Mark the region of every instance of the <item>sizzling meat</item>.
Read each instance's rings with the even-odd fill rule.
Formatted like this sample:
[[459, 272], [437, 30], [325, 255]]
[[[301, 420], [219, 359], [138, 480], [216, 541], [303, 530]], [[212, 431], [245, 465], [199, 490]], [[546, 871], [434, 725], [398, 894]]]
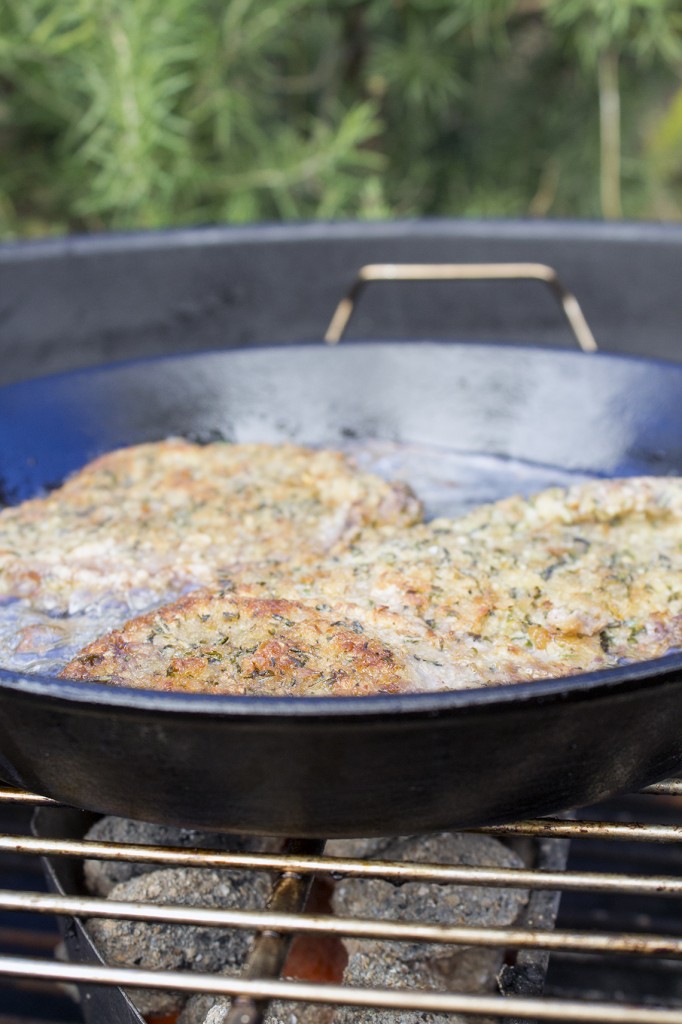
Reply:
[[83, 651], [62, 673], [69, 678], [103, 679], [118, 683], [245, 693], [336, 694], [477, 686], [566, 675], [659, 656], [682, 643], [682, 480], [665, 478], [635, 478], [621, 481], [597, 481], [567, 489], [551, 489], [530, 499], [512, 498], [484, 507], [458, 520], [438, 520], [403, 530], [372, 532], [339, 553], [321, 560], [246, 565], [231, 572], [232, 594], [203, 595], [131, 623]]
[[215, 582], [221, 571], [235, 562], [317, 555], [348, 545], [363, 527], [388, 523], [403, 526], [420, 520], [420, 505], [408, 489], [358, 471], [341, 453], [284, 445], [216, 443], [202, 446], [177, 439], [120, 449], [95, 460], [51, 494], [0, 512], [0, 594], [13, 598], [28, 598], [32, 607], [58, 613], [73, 613], [111, 595], [128, 600], [133, 610], [152, 596], [178, 596], [186, 587]]
[[226, 593], [192, 595], [153, 613], [134, 619], [122, 628], [87, 646], [60, 674], [71, 679], [104, 679], [113, 684], [161, 689], [231, 694], [321, 696], [358, 695], [425, 689], [431, 680], [423, 666], [440, 657], [440, 643], [422, 623], [395, 615], [385, 609], [369, 609], [336, 602], [332, 607], [282, 599], [238, 597]]
[[27, 671], [58, 672], [85, 644], [129, 619], [208, 583], [217, 585], [226, 569], [239, 560], [297, 558], [344, 549], [362, 529], [381, 524], [408, 525], [420, 519], [421, 507], [408, 488], [359, 471], [351, 460], [336, 451], [314, 451], [293, 445], [227, 444], [195, 445], [179, 439], [118, 450], [91, 463], [50, 495], [0, 512], [0, 661], [4, 667]]

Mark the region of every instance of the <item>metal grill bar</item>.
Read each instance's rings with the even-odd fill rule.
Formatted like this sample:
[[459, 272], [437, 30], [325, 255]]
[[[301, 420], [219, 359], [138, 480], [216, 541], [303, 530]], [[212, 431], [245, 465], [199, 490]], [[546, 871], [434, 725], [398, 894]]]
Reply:
[[[611, 892], [623, 894], [678, 897], [682, 894], [682, 878], [671, 876], [650, 876], [589, 872], [563, 872], [510, 868], [496, 868], [353, 859], [324, 856], [298, 856], [282, 854], [234, 853], [87, 841], [37, 839], [32, 837], [0, 835], [0, 851], [31, 855], [80, 857], [105, 860], [132, 860], [138, 863], [220, 868], [235, 868], [268, 871], [293, 871], [303, 874], [327, 874], [366, 878], [377, 878], [389, 881], [414, 881], [540, 890]], [[514, 826], [502, 826], [514, 833]]]
[[547, 818], [542, 818], [502, 825], [490, 826], [476, 830], [485, 834], [498, 836], [519, 835], [542, 838], [605, 839], [641, 842], [670, 843], [682, 843], [682, 826], [672, 825], [645, 824], [637, 822], [621, 822], [576, 820], [569, 821]]
[[593, 1024], [682, 1024], [682, 1011], [632, 1006], [619, 1006], [594, 1002], [563, 1001], [532, 998], [483, 996], [362, 988], [283, 981], [259, 981], [191, 972], [157, 972], [139, 969], [110, 968], [29, 960], [21, 958], [0, 957], [0, 976], [40, 977], [65, 982], [157, 989], [166, 988], [187, 992], [204, 992], [266, 1000], [292, 1000], [335, 1005], [349, 1005], [440, 1013], [458, 1013], [504, 1017], [513, 1016], [526, 1020], [589, 1022]]
[[672, 779], [651, 785], [640, 791], [644, 794], [651, 795], [682, 796], [682, 779]]
[[[563, 952], [640, 954], [673, 959], [682, 958], [682, 938], [643, 934], [593, 933], [465, 926], [438, 926], [394, 921], [372, 920], [269, 911], [241, 911], [139, 903], [80, 897], [63, 897], [0, 891], [0, 908], [41, 913], [103, 918], [115, 918], [182, 925], [241, 929], [284, 934], [322, 934], [391, 941], [412, 941], [458, 945], [528, 949], [535, 948]], [[263, 965], [259, 964], [257, 976], [263, 977]]]
[[34, 793], [10, 787], [0, 787], [0, 803], [39, 805], [57, 805], [57, 802], [50, 798]]

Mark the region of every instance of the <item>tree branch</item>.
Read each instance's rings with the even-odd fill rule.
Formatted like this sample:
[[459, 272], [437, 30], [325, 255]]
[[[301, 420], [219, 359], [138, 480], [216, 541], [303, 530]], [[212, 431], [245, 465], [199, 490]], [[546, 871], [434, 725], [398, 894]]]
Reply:
[[619, 63], [619, 53], [611, 48], [600, 53], [597, 66], [598, 76], [600, 123], [600, 188], [602, 211], [605, 218], [610, 219], [622, 218], [620, 171], [621, 166]]

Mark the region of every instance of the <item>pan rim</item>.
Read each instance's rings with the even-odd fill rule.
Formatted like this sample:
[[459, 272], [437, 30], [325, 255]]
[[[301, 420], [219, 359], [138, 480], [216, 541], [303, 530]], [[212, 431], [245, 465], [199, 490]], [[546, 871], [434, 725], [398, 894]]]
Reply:
[[[532, 703], [573, 699], [617, 688], [624, 692], [644, 686], [675, 682], [676, 672], [682, 682], [682, 651], [674, 651], [655, 659], [590, 672], [519, 683], [507, 683], [457, 690], [364, 696], [309, 697], [301, 696], [281, 697], [246, 695], [192, 694], [109, 685], [105, 682], [74, 681], [43, 674], [25, 673], [0, 667], [0, 700], [4, 691], [29, 694], [67, 703], [178, 714], [265, 718], [307, 718], [372, 717], [437, 714], [458, 709], [481, 709], [506, 704]], [[335, 352], [394, 346], [407, 349], [415, 346], [460, 347], [480, 351], [501, 350], [563, 356], [671, 370], [682, 375], [682, 365], [671, 360], [628, 353], [598, 351], [587, 354], [570, 347], [511, 341], [469, 341], [460, 338], [438, 339], [426, 338], [353, 339], [332, 347]], [[43, 375], [1, 386], [0, 395], [57, 381], [63, 381], [150, 364], [170, 364], [216, 356], [294, 351], [303, 352], [328, 347], [324, 341], [274, 342], [134, 358]]]
[[294, 717], [333, 719], [346, 717], [379, 718], [386, 716], [427, 716], [459, 710], [483, 710], [510, 704], [536, 704], [580, 699], [618, 690], [624, 694], [645, 687], [682, 683], [682, 651], [675, 651], [656, 659], [585, 673], [521, 683], [510, 683], [458, 690], [363, 696], [311, 697], [300, 696], [284, 697], [198, 693], [185, 693], [109, 685], [105, 682], [67, 680], [52, 676], [24, 674], [0, 668], [0, 702], [4, 691], [42, 697], [54, 702], [137, 711], [149, 710], [155, 713], [222, 718], [287, 719]]

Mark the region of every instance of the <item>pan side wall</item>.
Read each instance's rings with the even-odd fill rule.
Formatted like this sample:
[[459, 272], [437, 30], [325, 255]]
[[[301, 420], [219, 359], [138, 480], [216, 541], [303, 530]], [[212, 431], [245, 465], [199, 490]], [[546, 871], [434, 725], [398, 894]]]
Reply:
[[414, 833], [475, 826], [538, 815], [597, 801], [610, 793], [642, 786], [682, 769], [682, 740], [678, 729], [682, 711], [682, 677], [677, 675], [602, 692], [559, 694], [554, 698], [455, 708], [433, 714], [329, 716], [188, 714], [158, 715], [156, 711], [63, 701], [5, 689], [0, 706], [0, 748], [13, 769], [12, 781], [85, 809], [184, 827], [274, 835], [344, 837]]

